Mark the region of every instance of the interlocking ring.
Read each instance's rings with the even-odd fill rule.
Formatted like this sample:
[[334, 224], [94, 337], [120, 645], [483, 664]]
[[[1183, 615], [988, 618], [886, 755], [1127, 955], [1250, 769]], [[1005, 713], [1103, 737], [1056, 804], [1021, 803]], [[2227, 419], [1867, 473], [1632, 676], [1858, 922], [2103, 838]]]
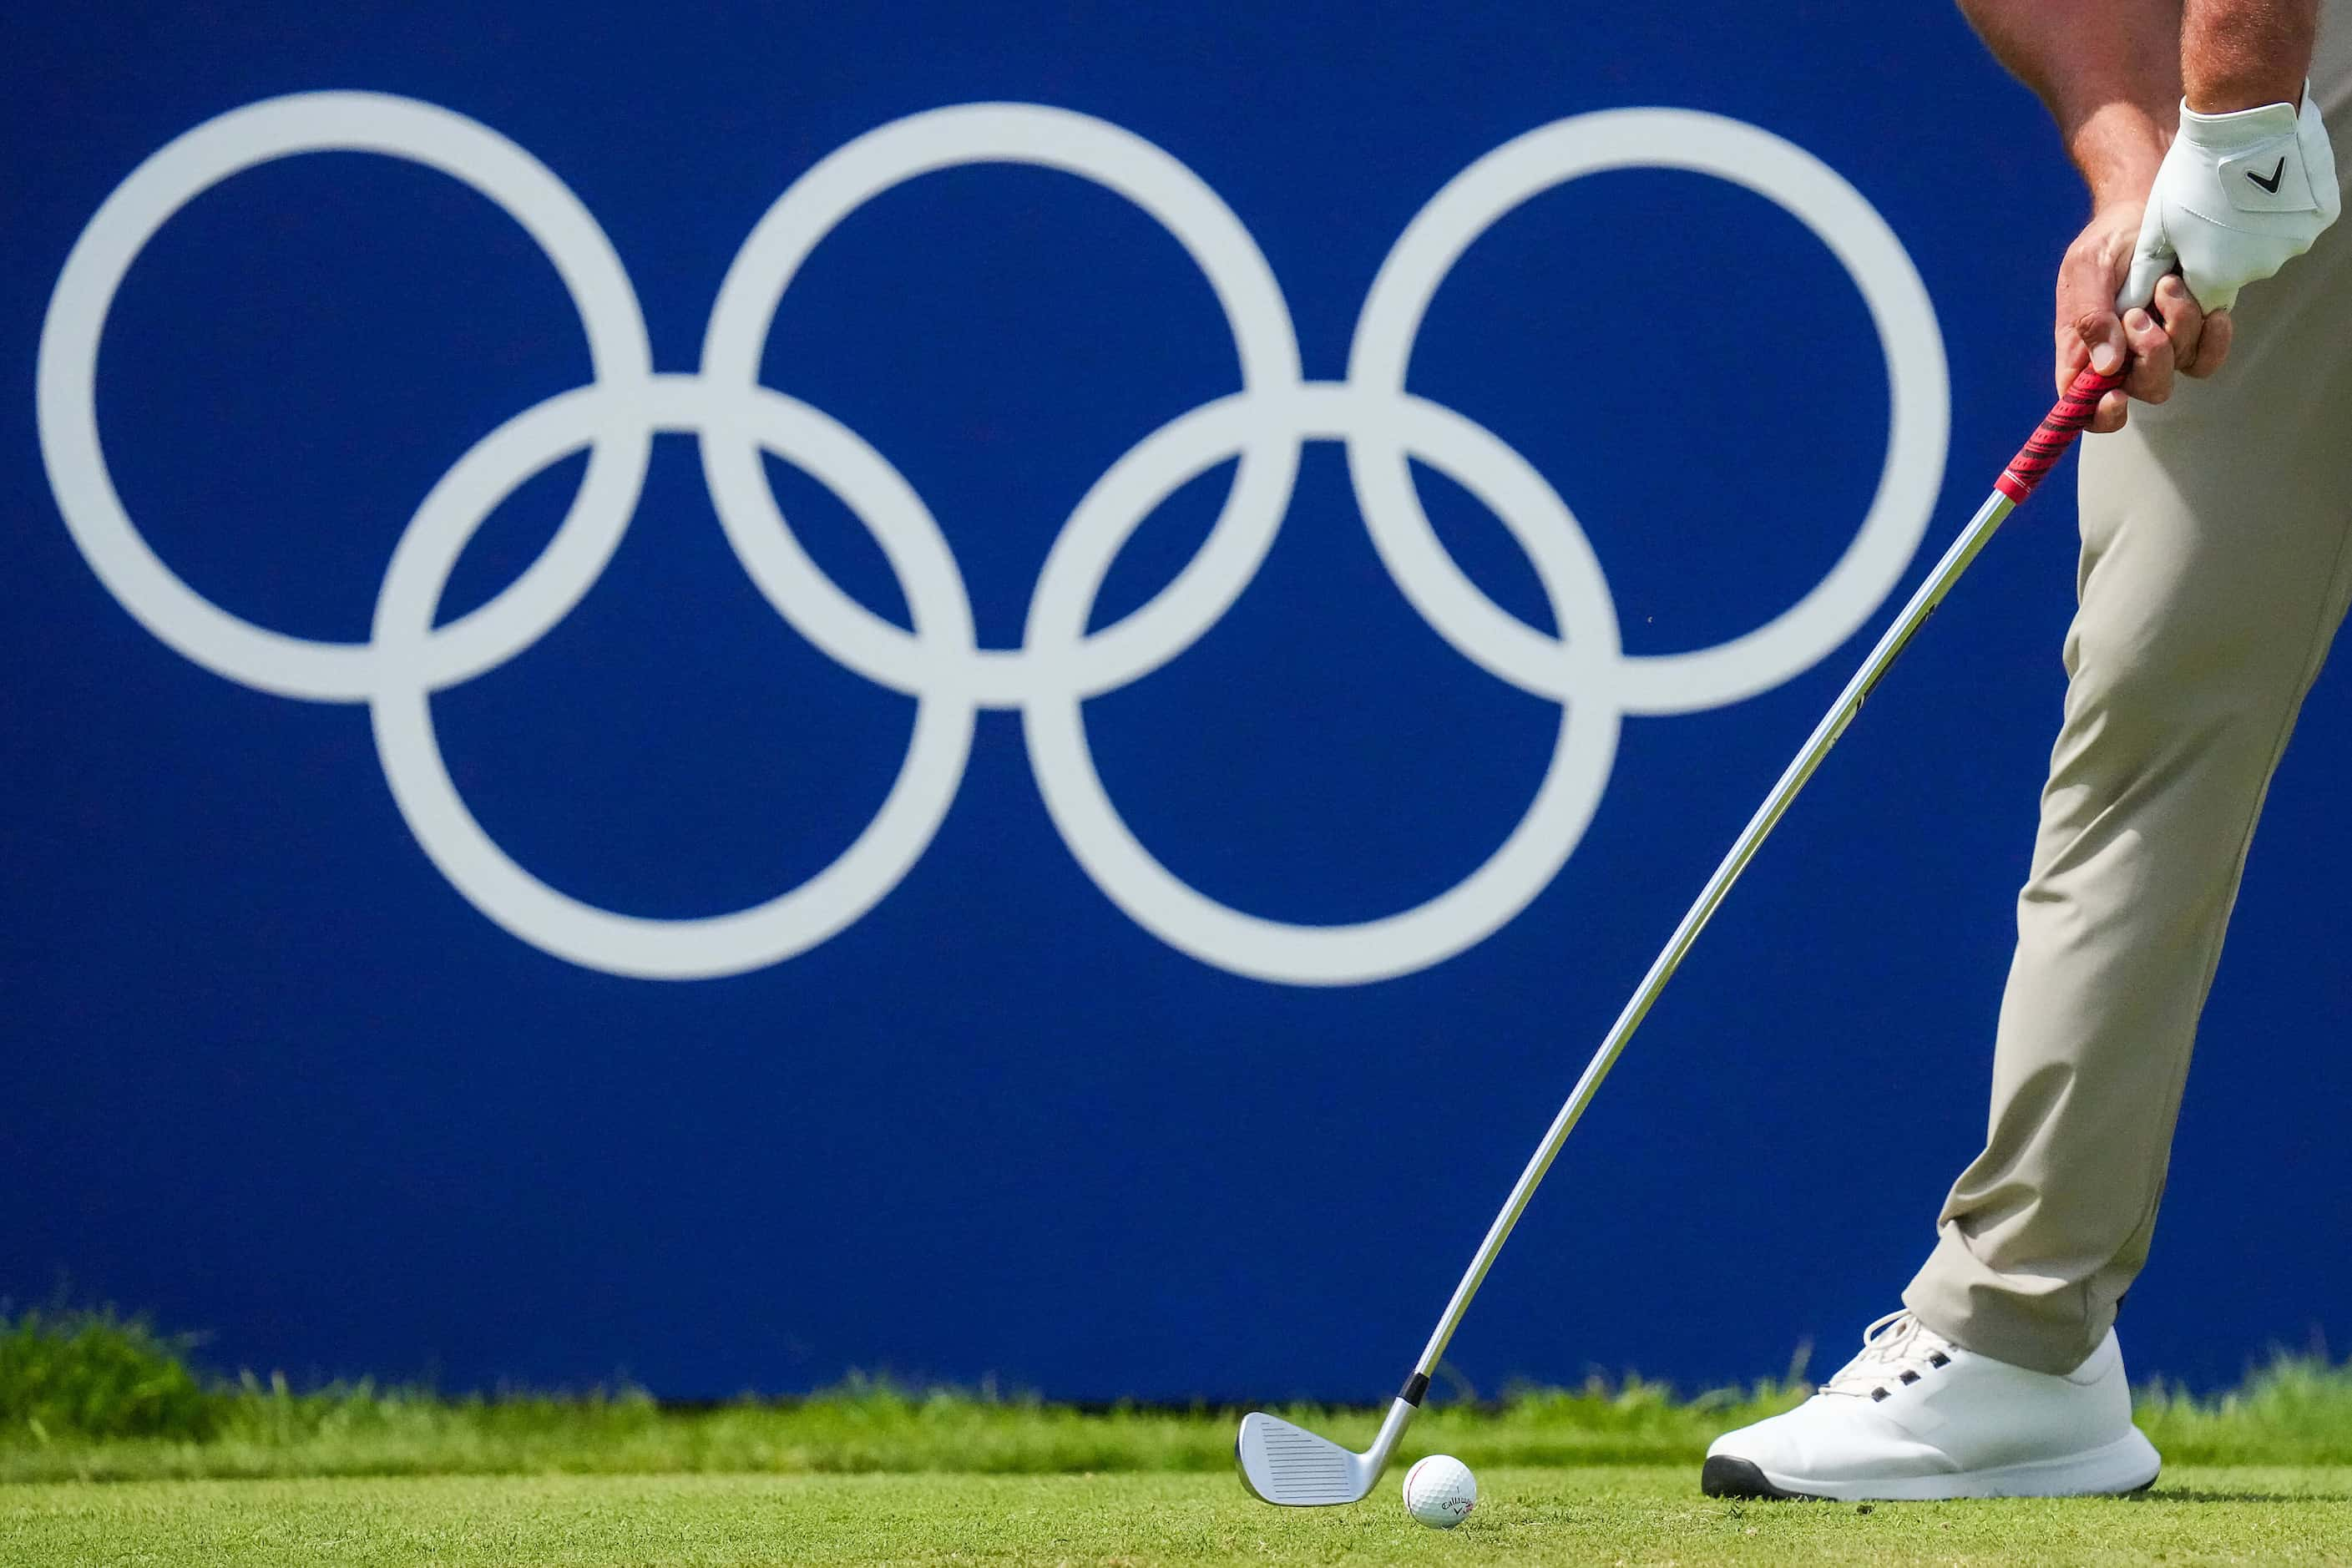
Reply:
[[[532, 155], [480, 124], [429, 103], [370, 93], [309, 93], [266, 100], [207, 121], [148, 158], [100, 207], [69, 255], [45, 320], [37, 379], [41, 450], [65, 524], [100, 580], [159, 640], [227, 679], [290, 698], [369, 704], [379, 755], [404, 820], [454, 889], [514, 936], [573, 963], [619, 974], [681, 980], [743, 973], [793, 957], [841, 932], [896, 887], [924, 851], [959, 789], [979, 708], [1020, 710], [1038, 788], [1066, 844], [1097, 886], [1141, 927], [1202, 962], [1276, 983], [1341, 985], [1412, 973], [1475, 945], [1525, 910], [1574, 851], [1607, 784], [1623, 714], [1693, 712], [1768, 690], [1811, 667], [1861, 626], [1896, 584], [1923, 536], [1940, 480], [1948, 426], [1948, 377], [1930, 300], [1900, 243], [1859, 193], [1816, 158], [1755, 126], [1685, 110], [1622, 110], [1567, 118], [1504, 144], [1450, 182], [1408, 226], [1370, 289], [1343, 383], [1303, 380], [1291, 316], [1251, 234], [1209, 186], [1165, 151], [1107, 121], [1040, 105], [973, 103], [918, 113], [856, 138], [797, 179], [755, 226], [720, 286], [696, 375], [656, 374], [636, 297], [607, 237], [571, 191]], [[115, 290], [147, 242], [186, 202], [237, 173], [284, 155], [362, 150], [417, 162], [465, 182], [511, 215], [548, 254], [583, 320], [595, 379], [514, 416], [464, 454], [425, 497], [393, 552], [364, 644], [302, 639], [245, 622], [194, 592], [149, 548], [111, 486], [96, 428], [95, 363]], [[1767, 196], [1809, 226], [1861, 290], [1886, 359], [1892, 420], [1878, 489], [1851, 544], [1820, 584], [1756, 629], [1706, 649], [1628, 656], [1599, 558], [1568, 506], [1538, 471], [1490, 430], [1406, 390], [1409, 359], [1428, 302], [1462, 253], [1497, 219], [1539, 192], [1601, 170], [1651, 167], [1709, 174]], [[719, 518], [735, 554], [776, 613], [836, 662], [918, 702], [909, 752], [877, 815], [845, 853], [807, 882], [749, 909], [696, 920], [631, 917], [560, 893], [509, 858], [467, 809], [444, 763], [431, 720], [432, 694], [494, 669], [545, 636], [600, 577], [634, 514], [656, 433], [694, 434]], [[1166, 227], [1207, 278], [1235, 340], [1243, 386], [1145, 435], [1083, 497], [1049, 550], [1016, 649], [981, 648], [962, 574], [939, 522], [898, 471], [857, 433], [758, 380], [762, 347], [781, 300], [804, 260], [844, 218], [887, 189], [940, 168], [996, 162], [1058, 169], [1116, 191]], [[1496, 677], [1561, 705], [1558, 738], [1532, 804], [1497, 851], [1453, 888], [1412, 909], [1356, 924], [1322, 926], [1267, 921], [1210, 900], [1161, 865], [1121, 819], [1089, 754], [1082, 705], [1178, 658], [1216, 623], [1253, 579], [1286, 516], [1306, 442], [1339, 441], [1375, 548], [1407, 599], [1451, 647]], [[553, 462], [588, 451], [581, 489], [544, 552], [500, 594], [446, 626], [434, 620], [456, 562], [503, 499]], [[910, 607], [911, 631], [877, 616], [834, 584], [800, 545], [761, 468], [772, 452], [824, 484], [876, 537]], [[1534, 564], [1557, 634], [1519, 622], [1472, 584], [1435, 536], [1412, 484], [1413, 458], [1448, 474], [1497, 515]], [[1230, 459], [1236, 478], [1203, 546], [1166, 586], [1117, 623], [1087, 629], [1105, 574], [1141, 521], [1185, 482]]]

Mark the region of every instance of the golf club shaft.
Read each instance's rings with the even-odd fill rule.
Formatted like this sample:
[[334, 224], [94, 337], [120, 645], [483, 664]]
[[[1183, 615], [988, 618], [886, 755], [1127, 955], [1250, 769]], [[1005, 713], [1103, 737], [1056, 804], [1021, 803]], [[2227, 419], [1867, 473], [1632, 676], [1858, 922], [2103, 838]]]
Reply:
[[2017, 504], [2027, 498], [2087, 425], [2102, 395], [2123, 378], [2084, 370], [2002, 474], [1993, 492], [1878, 642], [1748, 824], [1660, 952], [1580, 1078], [1486, 1234], [1422, 1355], [1402, 1399], [1414, 1405], [1497, 1254], [1570, 1134], [1616, 1060], [1738, 878], [1887, 671]]

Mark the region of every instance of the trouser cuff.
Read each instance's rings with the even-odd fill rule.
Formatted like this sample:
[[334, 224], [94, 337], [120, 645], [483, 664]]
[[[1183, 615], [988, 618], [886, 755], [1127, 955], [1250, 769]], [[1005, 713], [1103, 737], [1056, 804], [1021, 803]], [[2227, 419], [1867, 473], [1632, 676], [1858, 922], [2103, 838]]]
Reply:
[[1937, 1245], [1903, 1295], [1906, 1307], [1928, 1328], [1970, 1352], [2028, 1369], [2061, 1376], [2074, 1372], [2104, 1340], [2113, 1322], [2113, 1307], [2099, 1309], [2086, 1286], [2056, 1277], [2003, 1273], [1974, 1255], [1958, 1225], [1941, 1226]]

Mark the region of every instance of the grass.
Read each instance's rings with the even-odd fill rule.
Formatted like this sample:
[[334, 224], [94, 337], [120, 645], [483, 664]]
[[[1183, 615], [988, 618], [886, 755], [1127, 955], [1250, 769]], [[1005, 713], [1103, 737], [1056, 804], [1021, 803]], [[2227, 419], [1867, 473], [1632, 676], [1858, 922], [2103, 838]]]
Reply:
[[[643, 1391], [460, 1397], [358, 1383], [296, 1392], [280, 1377], [208, 1378], [189, 1367], [187, 1343], [109, 1312], [29, 1312], [0, 1319], [0, 1482], [536, 1474], [1225, 1473], [1235, 1413], [1209, 1407], [1080, 1409], [985, 1394], [907, 1390], [862, 1380], [810, 1398], [683, 1409], [661, 1405]], [[1638, 1381], [1519, 1392], [1495, 1405], [1434, 1406], [1414, 1425], [1405, 1455], [1449, 1451], [1481, 1468], [1692, 1464], [1716, 1433], [1789, 1406], [1807, 1392], [1794, 1378], [1682, 1399], [1665, 1385]], [[2157, 1385], [2141, 1390], [2137, 1418], [2172, 1464], [2200, 1466], [2352, 1465], [2352, 1367], [2283, 1356], [2229, 1394], [2204, 1400]], [[1281, 1413], [1344, 1441], [1368, 1440], [1377, 1412], [1288, 1406]]]
[[2352, 1559], [2352, 1468], [2188, 1468], [2143, 1499], [1948, 1504], [1727, 1504], [1697, 1497], [1688, 1467], [1496, 1468], [1483, 1475], [1480, 1508], [1460, 1530], [1441, 1534], [1412, 1524], [1387, 1492], [1354, 1510], [1282, 1511], [1246, 1500], [1229, 1478], [1164, 1473], [1056, 1476], [545, 1476], [140, 1483], [105, 1488], [52, 1484], [0, 1490], [0, 1561], [71, 1567], [198, 1563], [249, 1568], [308, 1565], [641, 1564], [1192, 1564], [1478, 1563], [1622, 1564], [2331, 1563]]
[[[1081, 1409], [974, 1393], [913, 1392], [864, 1381], [810, 1398], [680, 1410], [637, 1392], [457, 1398], [361, 1383], [297, 1392], [281, 1378], [216, 1378], [190, 1368], [188, 1343], [108, 1312], [0, 1317], [0, 1563], [1377, 1563], [1475, 1558], [1538, 1563], [2352, 1563], [2352, 1367], [2284, 1357], [2218, 1399], [2145, 1388], [2137, 1416], [2168, 1460], [2163, 1483], [2146, 1499], [1958, 1504], [1721, 1504], [1697, 1495], [1695, 1462], [1712, 1435], [1801, 1398], [1794, 1380], [1686, 1398], [1643, 1381], [1523, 1392], [1492, 1405], [1434, 1407], [1415, 1426], [1407, 1453], [1455, 1452], [1480, 1474], [1482, 1507], [1460, 1531], [1439, 1535], [1410, 1522], [1388, 1489], [1360, 1509], [1288, 1512], [1251, 1502], [1230, 1476], [1231, 1410]], [[1377, 1412], [1294, 1408], [1286, 1413], [1345, 1442], [1368, 1440]]]
[[[773, 1474], [1231, 1472], [1234, 1411], [1116, 1408], [1100, 1411], [942, 1391], [919, 1394], [867, 1383], [792, 1402], [749, 1402], [704, 1409], [665, 1409], [642, 1394], [450, 1399], [362, 1384], [303, 1394], [250, 1379], [217, 1391], [201, 1436], [100, 1437], [53, 1427], [0, 1435], [0, 1482], [478, 1474]], [[1716, 1432], [1788, 1406], [1795, 1396], [1774, 1386], [1701, 1403], [1677, 1401], [1661, 1385], [1637, 1384], [1526, 1394], [1497, 1407], [1435, 1407], [1416, 1423], [1404, 1455], [1453, 1451], [1474, 1462], [1529, 1466], [1682, 1462], [1699, 1453]], [[1377, 1425], [1376, 1411], [1286, 1406], [1284, 1415], [1360, 1447]]]
[[143, 1320], [125, 1320], [107, 1310], [0, 1316], [0, 1430], [45, 1441], [52, 1431], [93, 1438], [165, 1436], [197, 1438], [211, 1436], [220, 1402], [186, 1363], [187, 1341], [160, 1337]]

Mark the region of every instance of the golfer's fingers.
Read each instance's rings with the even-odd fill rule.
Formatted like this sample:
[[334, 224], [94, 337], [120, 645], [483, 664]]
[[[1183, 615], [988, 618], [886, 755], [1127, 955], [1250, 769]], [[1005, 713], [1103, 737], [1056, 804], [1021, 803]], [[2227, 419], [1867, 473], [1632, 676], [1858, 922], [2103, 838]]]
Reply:
[[2183, 373], [2201, 379], [2221, 369], [2234, 339], [2234, 320], [2231, 310], [2222, 310], [2205, 315], [2198, 356], [2194, 366], [2183, 364]]
[[[2110, 313], [2104, 323], [2080, 321], [2060, 328], [2057, 364], [2057, 383], [2062, 394], [2086, 364], [2109, 374], [2126, 363], [2126, 338], [2122, 323]], [[2102, 395], [2095, 416], [2085, 428], [2094, 433], [2111, 433], [2123, 427], [2127, 415], [2128, 396], [2120, 387]]]
[[[2060, 328], [2058, 382], [2062, 393], [2085, 363], [2102, 374], [2111, 374], [2126, 365], [2128, 347], [2124, 326], [2110, 306], [2102, 301], [2084, 310]], [[2123, 427], [2126, 416], [2128, 398], [2120, 388], [2104, 395], [2088, 430], [2106, 434]]]
[[2081, 338], [2073, 329], [2070, 321], [2062, 315], [2055, 334], [2054, 378], [2057, 389], [2063, 393], [2074, 378], [2088, 363], [2087, 351]]
[[[2086, 364], [2106, 374], [2121, 367], [2127, 355], [2127, 342], [2120, 321], [2110, 306], [2096, 304], [2071, 314], [2061, 314], [2056, 333], [2057, 353], [2055, 369], [2058, 391], [2062, 391]], [[2068, 301], [2062, 298], [2060, 304], [2063, 312]]]
[[2132, 356], [2124, 390], [2130, 397], [2156, 405], [2167, 401], [2171, 395], [2176, 364], [2174, 342], [2165, 329], [2147, 310], [2136, 307], [2124, 313], [2121, 323]]
[[2178, 274], [2168, 274], [2158, 282], [2149, 309], [2161, 323], [2171, 346], [2174, 365], [2180, 374], [2200, 374], [2199, 364], [2208, 319]]
[[2093, 247], [2080, 240], [2069, 251], [2060, 266], [2055, 292], [2056, 384], [2061, 393], [2087, 363], [2104, 374], [2120, 369], [2126, 354], [2123, 329], [2113, 304], [2114, 289], [2109, 268]]

